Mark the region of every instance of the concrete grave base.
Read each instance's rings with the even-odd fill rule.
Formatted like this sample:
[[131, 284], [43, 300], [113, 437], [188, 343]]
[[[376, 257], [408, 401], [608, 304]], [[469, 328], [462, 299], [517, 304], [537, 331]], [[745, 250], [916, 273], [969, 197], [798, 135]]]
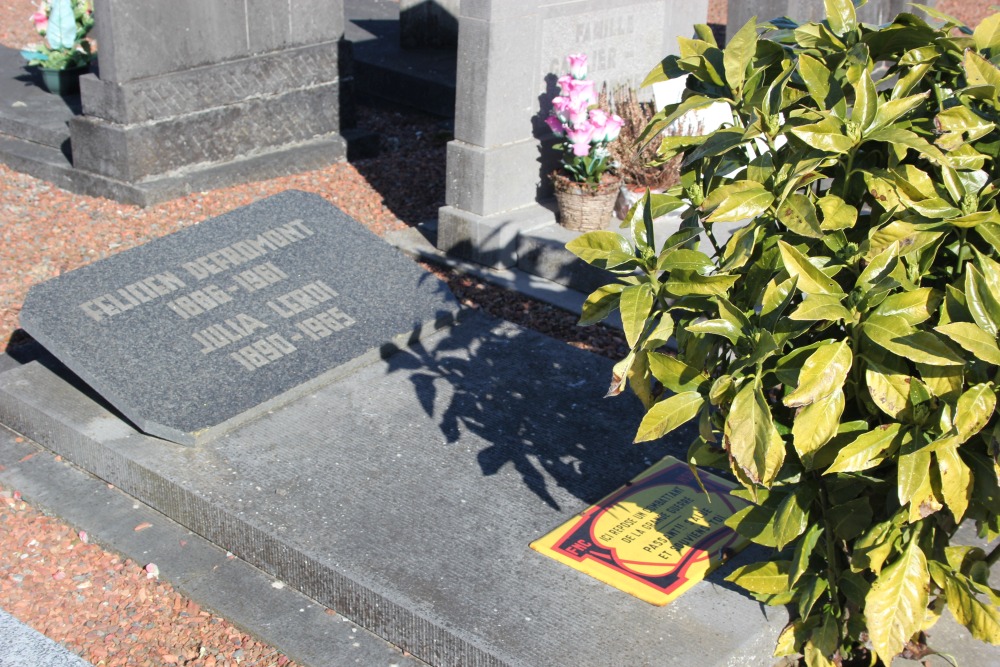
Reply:
[[[683, 456], [688, 438], [650, 448], [628, 442], [641, 411], [631, 397], [601, 398], [612, 363], [509, 324], [474, 316], [451, 328], [221, 437], [192, 449], [139, 434], [109, 410], [42, 363], [34, 362], [0, 373], [0, 421], [432, 665], [770, 665], [774, 639], [787, 618], [783, 610], [764, 608], [723, 581], [727, 565], [667, 607], [656, 608], [532, 551], [527, 545], [631, 478], [665, 453]], [[737, 564], [763, 555], [741, 554]]]

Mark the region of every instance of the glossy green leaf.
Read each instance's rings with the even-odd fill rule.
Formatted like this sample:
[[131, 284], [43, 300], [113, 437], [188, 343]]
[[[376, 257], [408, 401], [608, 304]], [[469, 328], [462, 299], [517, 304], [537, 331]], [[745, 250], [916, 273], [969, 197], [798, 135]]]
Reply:
[[926, 102], [930, 91], [924, 93], [886, 101], [879, 104], [875, 116], [867, 130], [876, 131], [890, 126], [903, 116]]
[[869, 635], [876, 653], [887, 662], [901, 652], [904, 646], [921, 628], [928, 601], [928, 583], [929, 577], [926, 559], [917, 539], [912, 539], [899, 558], [883, 570], [873, 584], [866, 598], [865, 614], [868, 621]]
[[918, 505], [923, 498], [921, 489], [929, 481], [929, 470], [931, 462], [931, 453], [925, 449], [912, 450], [908, 447], [903, 447], [898, 457], [897, 486], [897, 492], [900, 505], [904, 505], [915, 500], [914, 505]]
[[760, 184], [752, 181], [738, 181], [714, 190], [705, 200], [701, 208], [705, 211], [712, 211], [706, 221], [713, 222], [737, 222], [747, 219], [754, 218], [767, 210], [774, 200], [773, 194]]
[[670, 390], [678, 394], [686, 392], [701, 391], [711, 379], [703, 372], [690, 366], [677, 358], [666, 354], [653, 352], [648, 355], [650, 369], [654, 377]]
[[983, 51], [987, 49], [996, 49], [1000, 44], [1000, 14], [993, 14], [983, 19], [975, 29], [973, 33], [973, 38], [978, 50]]
[[798, 541], [795, 548], [790, 573], [790, 583], [793, 587], [799, 579], [809, 568], [809, 560], [818, 543], [820, 536], [823, 534], [824, 528], [821, 522], [815, 522], [807, 528], [801, 540]]
[[715, 265], [709, 257], [700, 251], [683, 248], [677, 248], [661, 255], [656, 268], [661, 271], [670, 271], [678, 269], [685, 271], [692, 271], [704, 275], [714, 269]]
[[817, 400], [798, 411], [795, 417], [792, 428], [793, 446], [806, 468], [811, 470], [813, 455], [836, 436], [845, 407], [845, 396], [843, 390], [837, 389], [832, 393]]
[[963, 357], [941, 339], [931, 332], [919, 331], [910, 326], [903, 317], [896, 315], [885, 316], [872, 314], [864, 324], [863, 331], [870, 340], [890, 352], [912, 360], [930, 365], [945, 366], [965, 363]]
[[704, 399], [698, 391], [690, 391], [671, 396], [658, 402], [647, 412], [640, 425], [634, 440], [636, 443], [654, 440], [659, 438], [694, 418], [704, 404]]
[[727, 447], [735, 460], [749, 478], [767, 487], [774, 481], [785, 457], [784, 443], [774, 426], [770, 410], [758, 385], [750, 381], [739, 392], [733, 402], [725, 425], [724, 434]]
[[980, 360], [996, 365], [1000, 365], [1000, 348], [997, 344], [995, 336], [989, 334], [976, 324], [967, 322], [953, 322], [935, 327], [935, 331], [943, 334]]
[[656, 317], [655, 315], [655, 323], [648, 333], [643, 347], [648, 350], [655, 350], [667, 344], [674, 334], [674, 322], [672, 317], [669, 312], [665, 312]]
[[968, 628], [974, 638], [993, 644], [1000, 644], [1000, 609], [982, 600], [971, 591], [969, 586], [961, 575], [946, 571], [941, 574], [945, 580], [945, 593], [947, 597], [948, 607], [958, 622]]
[[827, 231], [835, 231], [853, 228], [858, 218], [858, 209], [847, 203], [839, 196], [829, 193], [818, 200], [818, 204], [823, 214], [823, 219], [820, 225], [821, 229]]
[[627, 240], [619, 234], [609, 231], [592, 231], [581, 235], [565, 245], [567, 249], [584, 261], [600, 268], [608, 269], [635, 261], [635, 257], [631, 247]]
[[971, 387], [961, 395], [957, 403], [954, 419], [954, 424], [958, 432], [960, 442], [964, 443], [984, 428], [992, 417], [996, 409], [997, 400], [993, 388], [987, 384], [978, 384]]
[[808, 294], [828, 294], [844, 296], [843, 290], [833, 279], [827, 276], [815, 266], [800, 252], [794, 247], [783, 241], [779, 241], [778, 243], [784, 267], [788, 271], [789, 275], [796, 278], [798, 289]]
[[956, 522], [960, 523], [964, 516], [971, 501], [973, 488], [971, 470], [959, 456], [957, 444], [939, 448], [935, 453], [941, 485], [941, 492], [943, 499], [954, 515]]
[[673, 270], [669, 278], [664, 284], [667, 290], [672, 296], [679, 297], [696, 295], [701, 296], [724, 296], [737, 280], [739, 276], [719, 275], [703, 276], [697, 273], [679, 270]]
[[853, 361], [853, 356], [848, 341], [843, 340], [837, 343], [831, 343], [820, 346], [805, 361], [800, 372], [796, 389], [784, 397], [783, 404], [789, 407], [799, 407], [808, 405], [842, 388]]
[[776, 547], [780, 550], [803, 533], [808, 525], [809, 515], [809, 507], [815, 495], [815, 490], [811, 487], [804, 485], [800, 485], [792, 491], [778, 507], [774, 520], [774, 533], [776, 541]]
[[973, 266], [967, 263], [965, 277], [964, 290], [965, 304], [977, 325], [991, 335], [996, 336], [1000, 330], [1000, 304], [987, 284], [984, 276]]
[[832, 31], [836, 34], [841, 36], [856, 29], [858, 24], [854, 4], [851, 0], [824, 0], [825, 8], [828, 22]]
[[879, 315], [890, 316], [894, 315], [902, 318], [908, 325], [915, 326], [929, 320], [933, 314], [937, 313], [942, 297], [941, 292], [926, 287], [910, 291], [891, 294], [883, 301], [874, 312]]
[[797, 193], [789, 196], [777, 209], [777, 219], [793, 233], [810, 238], [824, 238], [814, 204], [806, 195]]
[[621, 292], [626, 286], [620, 283], [616, 283], [600, 287], [589, 295], [583, 305], [579, 324], [582, 326], [594, 324], [604, 319], [618, 307]]
[[799, 126], [791, 129], [790, 133], [811, 147], [827, 153], [842, 154], [846, 153], [854, 147], [856, 141], [848, 136], [842, 123], [836, 119], [831, 117], [817, 123]]
[[724, 48], [724, 68], [727, 82], [732, 90], [737, 94], [742, 90], [746, 71], [751, 62], [756, 50], [757, 40], [756, 17], [754, 17], [735, 33]]
[[802, 302], [789, 316], [790, 320], [801, 321], [852, 321], [852, 313], [843, 306], [839, 297], [835, 295], [821, 294], [809, 294]]
[[910, 376], [873, 361], [869, 360], [865, 375], [868, 392], [875, 404], [890, 417], [904, 421], [908, 421], [912, 415], [912, 406], [909, 395]]
[[777, 560], [773, 561], [756, 563], [739, 567], [726, 577], [727, 581], [733, 582], [752, 593], [770, 595], [784, 593], [789, 591], [789, 581], [790, 561]]
[[850, 443], [842, 448], [833, 462], [823, 474], [829, 474], [845, 472], [860, 472], [874, 467], [878, 465], [897, 450], [903, 440], [900, 436], [900, 424], [894, 423], [885, 426], [881, 426], [859, 436]]
[[654, 299], [651, 286], [647, 283], [628, 286], [621, 292], [619, 305], [624, 333], [630, 347], [634, 347], [644, 330], [651, 311]]
[[861, 77], [855, 84], [855, 99], [852, 111], [852, 121], [864, 130], [868, 129], [875, 119], [878, 106], [878, 98], [874, 83], [866, 67], [861, 72]]
[[963, 63], [969, 85], [976, 86], [987, 86], [993, 89], [992, 96], [995, 98], [1000, 87], [1000, 70], [988, 60], [981, 55], [970, 49], [966, 49]]

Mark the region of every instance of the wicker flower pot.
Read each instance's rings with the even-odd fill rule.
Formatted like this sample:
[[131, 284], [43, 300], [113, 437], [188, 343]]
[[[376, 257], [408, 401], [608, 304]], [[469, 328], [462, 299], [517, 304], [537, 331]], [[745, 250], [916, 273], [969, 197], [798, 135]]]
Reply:
[[606, 229], [611, 218], [615, 202], [618, 196], [620, 181], [615, 177], [605, 173], [599, 185], [595, 186], [573, 181], [559, 172], [554, 172], [551, 177], [554, 187], [559, 210], [559, 223], [567, 229], [574, 231], [590, 231]]

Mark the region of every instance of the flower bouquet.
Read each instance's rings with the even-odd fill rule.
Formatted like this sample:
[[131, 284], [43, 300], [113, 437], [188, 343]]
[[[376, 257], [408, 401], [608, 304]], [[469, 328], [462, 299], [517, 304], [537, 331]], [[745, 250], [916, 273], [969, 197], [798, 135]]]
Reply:
[[569, 55], [570, 73], [559, 78], [560, 94], [552, 100], [552, 112], [545, 122], [561, 140], [553, 146], [561, 152], [561, 168], [555, 171], [551, 176], [560, 210], [560, 223], [569, 229], [578, 230], [600, 229], [606, 226], [618, 192], [619, 181], [608, 145], [617, 138], [623, 124], [622, 118], [599, 107], [595, 83], [587, 78], [587, 60], [584, 54]]
[[43, 42], [32, 45], [20, 52], [30, 66], [37, 66], [41, 69], [45, 86], [51, 92], [75, 92], [75, 90], [58, 89], [60, 84], [64, 85], [78, 79], [79, 74], [87, 68], [96, 55], [87, 36], [94, 24], [91, 0], [53, 0], [42, 3], [30, 18], [39, 34], [46, 38]]

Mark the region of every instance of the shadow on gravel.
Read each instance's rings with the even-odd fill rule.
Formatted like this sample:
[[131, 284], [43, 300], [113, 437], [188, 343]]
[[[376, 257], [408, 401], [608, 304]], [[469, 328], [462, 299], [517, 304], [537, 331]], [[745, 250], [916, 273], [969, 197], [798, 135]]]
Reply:
[[381, 196], [385, 205], [396, 217], [409, 226], [436, 219], [445, 198], [446, 144], [452, 137], [452, 122], [410, 110], [402, 110], [381, 105], [358, 105], [357, 114], [357, 127], [379, 134], [378, 156], [351, 161], [355, 168]]

